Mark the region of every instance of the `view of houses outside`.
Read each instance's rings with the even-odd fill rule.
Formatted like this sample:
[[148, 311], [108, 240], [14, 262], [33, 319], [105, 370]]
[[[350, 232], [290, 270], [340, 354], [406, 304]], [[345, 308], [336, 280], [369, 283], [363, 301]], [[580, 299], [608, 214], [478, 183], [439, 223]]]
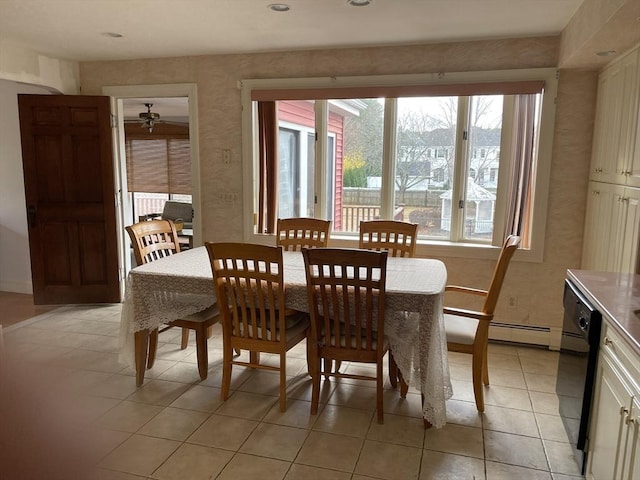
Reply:
[[[454, 168], [463, 169], [467, 178], [464, 204], [465, 212], [465, 237], [490, 240], [492, 232], [500, 149], [502, 106], [502, 96], [476, 96], [470, 98], [468, 127], [465, 131], [467, 150], [457, 157], [455, 148], [458, 131], [458, 97], [400, 98], [398, 102], [396, 129], [396, 163], [395, 182], [396, 218], [418, 223], [420, 235], [438, 238], [448, 238], [450, 229]], [[382, 135], [371, 134], [381, 130], [383, 119], [383, 107], [380, 100], [362, 100], [367, 105], [358, 115], [345, 117], [345, 131], [351, 130], [359, 134], [352, 137], [345, 135], [343, 187], [343, 202], [345, 206], [379, 205], [379, 191], [381, 184]]]

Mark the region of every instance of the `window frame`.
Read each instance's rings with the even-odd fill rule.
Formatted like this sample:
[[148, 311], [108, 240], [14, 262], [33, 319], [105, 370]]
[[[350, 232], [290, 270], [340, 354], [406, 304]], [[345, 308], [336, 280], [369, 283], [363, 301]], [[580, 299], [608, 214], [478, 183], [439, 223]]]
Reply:
[[[252, 101], [252, 90], [283, 89], [329, 89], [338, 87], [353, 88], [388, 86], [441, 85], [486, 82], [492, 83], [543, 80], [545, 85], [538, 132], [537, 159], [533, 195], [533, 213], [531, 219], [531, 249], [517, 251], [517, 259], [524, 261], [541, 262], [544, 254], [549, 187], [555, 122], [555, 100], [557, 93], [558, 73], [556, 68], [529, 69], [397, 75], [268, 79], [244, 79], [239, 82], [241, 92], [242, 114], [243, 202], [243, 239], [248, 242], [272, 244], [275, 236], [255, 233], [254, 225], [257, 209], [255, 192], [259, 182], [255, 175], [258, 144], [254, 134], [257, 130], [257, 102]], [[500, 245], [494, 245], [428, 240], [419, 240], [416, 250], [416, 256], [479, 258], [494, 258]], [[332, 233], [330, 241], [332, 245], [347, 247], [358, 246], [355, 236]], [[385, 113], [384, 134], [392, 139], [388, 146], [395, 146], [395, 126]], [[319, 139], [323, 137], [322, 117], [327, 115], [321, 113], [316, 115]], [[509, 116], [503, 116], [503, 129], [510, 129]], [[385, 193], [384, 178], [389, 172], [383, 172], [383, 199], [390, 194]], [[316, 179], [323, 183], [326, 176], [323, 171]], [[316, 142], [318, 149], [326, 148], [325, 142]], [[385, 156], [394, 153], [390, 150], [383, 152]], [[496, 204], [496, 218], [501, 212]], [[389, 212], [382, 211], [383, 216], [388, 216]], [[497, 176], [502, 177], [502, 168]], [[319, 212], [322, 219], [324, 212]]]

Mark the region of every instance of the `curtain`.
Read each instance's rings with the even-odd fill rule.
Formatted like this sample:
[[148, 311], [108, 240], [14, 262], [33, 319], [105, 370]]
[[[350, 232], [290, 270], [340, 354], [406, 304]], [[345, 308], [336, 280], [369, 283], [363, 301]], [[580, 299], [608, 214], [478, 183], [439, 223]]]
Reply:
[[259, 165], [259, 178], [258, 219], [258, 232], [265, 233], [274, 233], [276, 228], [277, 210], [277, 169], [278, 147], [278, 129], [276, 101], [259, 101], [258, 106]]
[[513, 140], [509, 157], [511, 161], [508, 201], [506, 210], [505, 237], [511, 234], [522, 236], [521, 248], [529, 248], [530, 228], [530, 217], [528, 213], [531, 208], [534, 173], [534, 152], [536, 129], [535, 123], [536, 117], [536, 95], [517, 95], [514, 104], [514, 127]]

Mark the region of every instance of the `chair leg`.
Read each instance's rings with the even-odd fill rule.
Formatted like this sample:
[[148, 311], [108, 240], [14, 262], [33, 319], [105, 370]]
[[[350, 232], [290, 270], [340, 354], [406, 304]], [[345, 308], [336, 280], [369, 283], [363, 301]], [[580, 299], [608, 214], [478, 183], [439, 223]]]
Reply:
[[376, 385], [376, 401], [377, 417], [377, 421], [380, 425], [384, 423], [383, 412], [383, 371], [382, 358], [378, 358], [377, 366]]
[[221, 400], [226, 401], [229, 396], [230, 386], [232, 370], [232, 347], [225, 342], [223, 346], [223, 366], [221, 388]]
[[[330, 374], [332, 371], [333, 361], [334, 360], [323, 357], [321, 361], [324, 372], [325, 379], [329, 380]], [[336, 365], [338, 365], [338, 361], [336, 361]], [[337, 368], [336, 371], [337, 373]]]
[[483, 360], [483, 381], [484, 385], [488, 386], [489, 384], [488, 367], [488, 363], [487, 346], [485, 346], [485, 350]]
[[196, 340], [197, 360], [199, 375], [201, 380], [206, 380], [208, 373], [208, 358], [207, 341], [206, 328], [202, 325], [198, 325], [198, 327], [196, 330]]
[[259, 365], [260, 363], [260, 352], [258, 351], [250, 351], [250, 363], [253, 365]]
[[395, 389], [397, 386], [399, 376], [398, 373], [398, 368], [394, 358], [391, 349], [388, 352], [388, 363], [389, 377], [391, 386]]
[[147, 362], [147, 369], [151, 369], [155, 362], [157, 350], [158, 340], [158, 329], [156, 328], [150, 333], [149, 338], [149, 345], [148, 350], [149, 350]]
[[182, 330], [181, 345], [181, 349], [186, 349], [189, 341], [189, 329], [183, 327]]
[[473, 383], [474, 395], [477, 408], [478, 412], [484, 412], [484, 405], [483, 376], [483, 368], [484, 358], [480, 355], [474, 353], [472, 361], [472, 371]]
[[315, 416], [318, 412], [319, 399], [320, 393], [321, 363], [321, 359], [316, 348], [312, 347], [308, 354], [310, 357], [311, 369], [310, 373], [312, 378], [312, 387], [311, 414]]
[[134, 335], [135, 349], [136, 380], [137, 387], [142, 385], [144, 381], [145, 368], [147, 360], [149, 333], [149, 329], [138, 331]]
[[280, 355], [280, 400], [279, 398], [280, 406], [280, 411], [285, 413], [286, 409], [286, 352], [282, 352]]
[[210, 325], [207, 329], [207, 339], [211, 338], [213, 334], [213, 325]]

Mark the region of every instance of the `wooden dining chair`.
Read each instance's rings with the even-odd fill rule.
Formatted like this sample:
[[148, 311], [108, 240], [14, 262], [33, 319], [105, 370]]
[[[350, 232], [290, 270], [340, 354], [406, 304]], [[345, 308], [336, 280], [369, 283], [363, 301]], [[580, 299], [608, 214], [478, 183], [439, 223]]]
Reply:
[[312, 218], [278, 218], [276, 231], [277, 229], [276, 245], [282, 246], [285, 251], [299, 251], [304, 247], [326, 247], [328, 242], [331, 221]]
[[455, 285], [449, 285], [445, 286], [445, 292], [455, 292], [477, 296], [484, 299], [482, 308], [476, 311], [467, 309], [450, 307], [445, 306], [443, 310], [448, 350], [452, 351], [472, 354], [472, 373], [474, 393], [476, 405], [479, 412], [484, 412], [484, 397], [483, 384], [489, 386], [487, 358], [487, 351], [489, 327], [492, 320], [497, 302], [510, 261], [520, 242], [520, 237], [511, 234], [505, 240], [493, 273], [493, 277], [487, 290]]
[[[418, 224], [392, 220], [374, 220], [360, 222], [359, 235], [359, 248], [363, 249], [379, 251], [388, 251], [390, 256], [399, 257], [413, 257], [415, 252]], [[402, 378], [402, 374], [398, 369], [391, 349], [389, 352], [388, 364], [390, 383], [396, 389], [399, 379], [402, 387], [400, 396], [405, 397], [407, 392], [407, 387]]]
[[[221, 392], [221, 400], [226, 401], [229, 395], [230, 389], [232, 366], [237, 365], [276, 371], [280, 371], [280, 409], [283, 413], [286, 409], [286, 352], [306, 338], [309, 325], [309, 314], [285, 309], [285, 290], [283, 276], [283, 247], [237, 243], [213, 243], [207, 242], [206, 246], [209, 253], [217, 296], [222, 315], [223, 339], [223, 374]], [[280, 358], [279, 367], [260, 363], [260, 352], [278, 354]], [[233, 349], [240, 350], [247, 350], [251, 353], [248, 362], [233, 357]]]
[[[125, 227], [131, 241], [135, 258], [137, 265], [142, 265], [180, 252], [180, 247], [176, 230], [172, 220], [150, 220], [141, 222]], [[155, 362], [159, 332], [163, 332], [173, 327], [178, 327], [182, 328], [181, 349], [185, 349], [188, 344], [190, 330], [194, 330], [196, 334], [197, 359], [199, 375], [202, 380], [207, 379], [208, 367], [208, 360], [207, 339], [211, 334], [211, 328], [219, 319], [219, 311], [216, 305], [205, 310], [173, 321], [164, 328], [150, 332], [147, 359], [147, 368], [152, 368]]]
[[379, 251], [384, 250], [388, 251], [390, 256], [399, 257], [414, 257], [417, 235], [417, 230], [418, 224], [392, 220], [373, 220], [371, 221], [361, 221], [359, 231], [359, 248], [363, 249]]
[[[311, 324], [308, 346], [308, 356], [313, 384], [311, 413], [316, 414], [318, 410], [321, 371], [320, 367], [322, 359], [326, 368], [323, 375], [376, 381], [376, 403], [378, 423], [383, 423], [383, 358], [388, 349], [388, 341], [384, 334], [385, 292], [387, 253], [350, 249], [303, 249]], [[346, 361], [372, 363], [376, 365], [376, 377], [330, 371], [331, 361]]]

